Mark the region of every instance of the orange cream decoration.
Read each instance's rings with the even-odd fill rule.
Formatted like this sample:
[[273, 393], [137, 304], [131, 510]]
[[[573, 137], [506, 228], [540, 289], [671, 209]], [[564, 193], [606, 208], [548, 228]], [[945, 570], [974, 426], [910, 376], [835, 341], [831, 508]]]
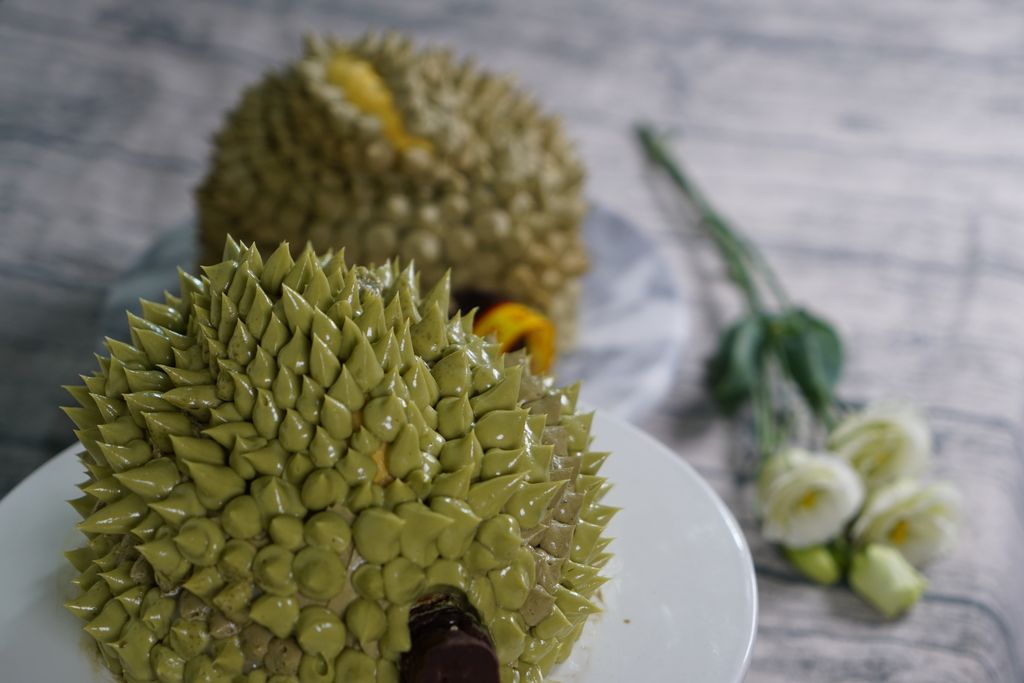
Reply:
[[515, 302], [502, 302], [485, 310], [474, 325], [474, 332], [481, 336], [495, 335], [500, 345], [501, 352], [508, 352], [524, 346], [531, 357], [531, 364], [533, 372], [545, 372], [549, 370], [554, 361], [556, 348], [554, 327], [550, 320], [535, 309]]

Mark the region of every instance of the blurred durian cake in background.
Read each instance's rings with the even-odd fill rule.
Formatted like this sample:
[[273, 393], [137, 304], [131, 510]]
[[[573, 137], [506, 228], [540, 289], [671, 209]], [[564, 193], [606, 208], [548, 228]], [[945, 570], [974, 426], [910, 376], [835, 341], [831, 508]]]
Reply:
[[303, 57], [249, 86], [216, 135], [209, 172], [196, 191], [202, 264], [217, 263], [227, 234], [256, 245], [266, 253], [285, 239], [298, 251], [309, 241], [317, 252], [344, 247], [352, 262], [382, 263], [392, 257], [416, 261], [425, 287], [437, 282], [449, 268], [457, 306], [464, 308], [506, 300], [535, 309], [553, 322], [561, 345], [572, 343], [581, 275], [588, 267], [580, 227], [586, 208], [582, 193], [584, 170], [558, 118], [548, 114], [508, 76], [492, 74], [442, 48], [419, 48], [403, 35], [371, 33], [351, 42], [307, 36]]

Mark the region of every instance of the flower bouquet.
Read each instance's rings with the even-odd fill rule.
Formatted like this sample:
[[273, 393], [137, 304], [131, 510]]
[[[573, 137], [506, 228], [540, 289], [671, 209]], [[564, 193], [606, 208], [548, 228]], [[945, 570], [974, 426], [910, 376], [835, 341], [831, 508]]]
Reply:
[[[931, 460], [932, 437], [922, 414], [911, 404], [883, 400], [855, 410], [835, 396], [844, 356], [840, 336], [826, 320], [792, 304], [781, 282], [759, 251], [718, 213], [672, 157], [651, 128], [638, 125], [637, 136], [649, 159], [695, 211], [701, 226], [717, 247], [746, 302], [746, 314], [725, 330], [707, 368], [707, 388], [722, 414], [733, 417], [749, 407], [758, 455], [757, 499], [764, 538], [778, 544], [788, 561], [807, 578], [828, 586], [842, 580], [888, 618], [897, 616], [917, 602], [928, 584], [918, 569], [950, 550], [958, 532], [960, 504], [958, 492], [948, 483], [924, 480]], [[814, 427], [811, 434], [797, 435], [796, 425], [808, 415]]]

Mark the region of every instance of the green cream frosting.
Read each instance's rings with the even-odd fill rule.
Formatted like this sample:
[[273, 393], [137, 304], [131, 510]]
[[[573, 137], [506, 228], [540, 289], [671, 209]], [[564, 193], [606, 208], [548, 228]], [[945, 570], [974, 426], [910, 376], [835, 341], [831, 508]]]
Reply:
[[598, 474], [608, 454], [589, 451], [591, 415], [575, 413], [575, 388], [560, 390], [531, 374], [524, 355], [505, 356], [471, 332], [471, 317], [447, 317], [449, 285], [443, 283], [421, 298], [412, 269], [348, 267], [340, 257], [278, 249], [263, 262], [256, 249], [228, 242], [224, 261], [195, 277], [182, 273], [183, 295], [129, 317], [131, 343], [107, 341], [112, 357], [70, 394], [80, 405], [65, 410], [76, 424], [88, 479], [73, 502], [88, 543], [66, 555], [76, 570], [77, 596], [66, 604], [95, 641], [103, 659], [121, 680], [398, 683], [401, 655], [410, 649], [409, 613], [418, 600], [434, 591], [462, 590], [494, 641], [505, 680], [537, 681], [568, 653], [595, 606], [608, 556], [604, 527], [617, 511], [600, 503], [610, 485]]

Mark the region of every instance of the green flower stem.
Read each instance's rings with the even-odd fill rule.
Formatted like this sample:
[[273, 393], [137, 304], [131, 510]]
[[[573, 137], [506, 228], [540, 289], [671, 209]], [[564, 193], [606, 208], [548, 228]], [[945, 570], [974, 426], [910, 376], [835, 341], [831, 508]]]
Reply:
[[[639, 123], [635, 128], [636, 135], [650, 161], [667, 176], [699, 216], [701, 226], [712, 240], [726, 263], [731, 278], [740, 288], [752, 315], [771, 319], [769, 345], [761, 354], [757, 377], [746, 389], [753, 411], [758, 449], [765, 456], [773, 454], [788, 437], [789, 423], [777, 413], [777, 402], [787, 408], [786, 397], [777, 391], [776, 380], [792, 381], [804, 396], [808, 408], [831, 430], [835, 422], [836, 410], [831, 382], [827, 388], [828, 395], [822, 400], [823, 360], [831, 357], [819, 346], [836, 336], [829, 326], [810, 314], [793, 307], [781, 281], [756, 247], [717, 212], [675, 159], [652, 127]], [[796, 332], [777, 327], [783, 320], [798, 321], [803, 327]], [[803, 344], [802, 350], [792, 351], [791, 344]], [[775, 308], [766, 303], [766, 299], [774, 299]], [[730, 361], [726, 352], [723, 356], [727, 368]]]
[[763, 311], [762, 300], [751, 270], [756, 269], [783, 308], [789, 307], [789, 298], [779, 279], [758, 251], [723, 218], [706, 199], [694, 182], [686, 175], [681, 166], [661, 142], [658, 136], [650, 126], [640, 124], [636, 126], [636, 133], [649, 159], [665, 172], [698, 213], [701, 222], [727, 262], [731, 275], [744, 292], [749, 307], [754, 311]]

